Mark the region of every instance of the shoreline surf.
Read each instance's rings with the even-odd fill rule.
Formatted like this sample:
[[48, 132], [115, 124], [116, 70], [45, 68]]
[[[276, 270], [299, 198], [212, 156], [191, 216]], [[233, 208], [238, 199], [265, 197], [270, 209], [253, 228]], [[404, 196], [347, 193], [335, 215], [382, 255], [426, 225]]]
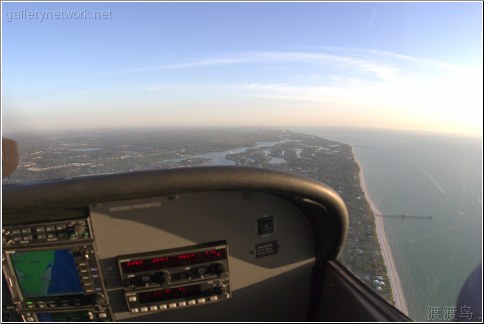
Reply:
[[382, 214], [371, 198], [367, 188], [363, 170], [361, 164], [353, 150], [354, 159], [359, 168], [360, 185], [370, 206], [375, 218], [375, 222], [377, 235], [390, 283], [392, 289], [392, 293], [395, 305], [399, 310], [408, 315], [408, 308], [398, 272], [396, 268], [394, 260], [384, 227], [383, 218], [375, 216]]

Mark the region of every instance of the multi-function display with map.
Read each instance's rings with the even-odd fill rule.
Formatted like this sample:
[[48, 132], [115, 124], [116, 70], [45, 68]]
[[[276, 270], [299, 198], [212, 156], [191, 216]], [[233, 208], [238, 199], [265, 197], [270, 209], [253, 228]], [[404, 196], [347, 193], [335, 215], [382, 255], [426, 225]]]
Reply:
[[27, 298], [36, 297], [62, 296], [83, 293], [83, 290], [73, 254], [72, 249], [61, 249], [59, 250], [51, 250], [20, 252], [11, 254], [11, 261], [23, 296]]
[[[24, 321], [53, 321], [108, 320], [112, 319], [110, 308], [106, 295], [91, 233], [88, 219], [78, 219], [73, 221], [50, 223], [35, 224], [22, 227], [8, 227], [3, 229], [4, 241], [8, 241], [10, 246], [3, 249], [3, 270], [13, 302], [18, 313]], [[15, 238], [21, 236], [20, 241]]]

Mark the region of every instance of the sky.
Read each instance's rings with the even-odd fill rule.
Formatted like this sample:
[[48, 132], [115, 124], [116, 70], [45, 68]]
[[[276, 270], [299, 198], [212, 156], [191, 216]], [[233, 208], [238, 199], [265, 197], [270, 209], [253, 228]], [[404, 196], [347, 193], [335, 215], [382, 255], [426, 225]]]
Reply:
[[274, 126], [278, 127], [311, 126], [340, 126], [390, 128], [482, 135], [483, 80], [482, 23], [482, 4], [478, 2], [338, 3], [89, 3], [2, 3], [2, 129], [4, 133], [22, 131], [97, 128], [195, 126]]

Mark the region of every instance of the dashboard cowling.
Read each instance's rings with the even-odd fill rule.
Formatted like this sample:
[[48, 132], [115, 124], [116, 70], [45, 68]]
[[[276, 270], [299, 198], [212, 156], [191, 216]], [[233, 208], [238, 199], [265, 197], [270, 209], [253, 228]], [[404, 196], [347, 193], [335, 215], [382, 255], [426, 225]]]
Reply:
[[[35, 183], [3, 186], [3, 226], [20, 227], [24, 224], [37, 224], [83, 218], [88, 219], [94, 235], [92, 240], [100, 266], [107, 300], [113, 320], [279, 320], [306, 320], [317, 319], [321, 296], [324, 270], [328, 260], [335, 260], [344, 242], [348, 225], [348, 214], [343, 201], [335, 191], [323, 184], [307, 178], [279, 171], [240, 167], [202, 167], [196, 168], [145, 171], [122, 174], [101, 175]], [[174, 311], [158, 312], [158, 306], [145, 314], [130, 314], [123, 291], [116, 257], [127, 254], [160, 253], [172, 249], [190, 247], [215, 241], [226, 241], [229, 254], [224, 271], [218, 270], [230, 283], [231, 298], [223, 302], [180, 310], [191, 300], [181, 300]], [[23, 245], [20, 250], [47, 248], [45, 243]], [[295, 306], [282, 311], [278, 305], [285, 303]], [[10, 309], [18, 311], [19, 306], [13, 304]], [[253, 312], [244, 311], [248, 304]]]

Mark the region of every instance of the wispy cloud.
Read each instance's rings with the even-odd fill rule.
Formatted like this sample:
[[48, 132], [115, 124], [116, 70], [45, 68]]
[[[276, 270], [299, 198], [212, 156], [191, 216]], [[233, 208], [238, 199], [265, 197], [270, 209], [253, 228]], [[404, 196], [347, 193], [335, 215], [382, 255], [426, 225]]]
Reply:
[[173, 64], [169, 64], [154, 66], [132, 69], [127, 72], [136, 72], [149, 71], [164, 70], [187, 69], [196, 68], [209, 67], [214, 66], [229, 65], [245, 63], [249, 62], [248, 58], [238, 57], [221, 57], [219, 58], [201, 59], [193, 61]]
[[372, 13], [372, 14], [368, 23], [368, 29], [372, 29], [376, 16], [376, 12], [375, 9]]
[[[155, 73], [161, 71], [193, 70], [195, 77], [188, 87], [185, 81], [180, 86], [192, 95], [188, 98], [184, 97], [187, 102], [196, 101], [196, 105], [209, 100], [212, 105], [219, 104], [224, 107], [240, 104], [249, 115], [266, 114], [270, 106], [278, 113], [295, 109], [301, 113], [296, 117], [288, 113], [285, 119], [298, 118], [301, 123], [321, 122], [326, 123], [330, 119], [339, 124], [345, 124], [354, 119], [354, 124], [361, 123], [397, 127], [401, 124], [418, 128], [468, 130], [475, 132], [482, 128], [482, 67], [468, 67], [386, 51], [367, 49], [349, 49], [333, 47], [325, 47], [318, 50], [246, 52], [218, 55], [169, 64], [144, 67], [131, 71], [148, 72], [156, 84], [148, 87], [152, 93], [163, 91], [171, 97], [173, 83], [167, 82], [171, 76], [167, 73]], [[231, 67], [212, 73], [203, 73], [203, 81], [206, 75], [211, 78], [203, 83], [197, 82], [200, 69], [210, 69], [216, 67]]]
[[251, 96], [262, 98], [267, 98], [289, 100], [320, 102], [318, 103], [327, 102], [344, 101], [346, 90], [341, 88], [330, 86], [299, 86], [287, 84], [244, 84], [239, 86], [240, 88], [244, 88], [249, 91]]
[[355, 57], [316, 52], [245, 52], [209, 58], [203, 58], [190, 61], [172, 64], [167, 64], [138, 68], [125, 71], [126, 72], [142, 72], [166, 70], [186, 69], [190, 69], [221, 66], [226, 65], [236, 65], [252, 63], [253, 64], [272, 64], [295, 63], [313, 65], [316, 67], [323, 67], [323, 66], [342, 69], [353, 69], [362, 73], [366, 73], [373, 77], [386, 80], [394, 77], [397, 72], [394, 67], [388, 64], [383, 64], [373, 60], [359, 58]]
[[396, 53], [389, 51], [371, 49], [353, 48], [347, 48], [332, 46], [326, 46], [318, 48], [321, 50], [340, 53], [340, 55], [344, 55], [352, 57], [360, 57], [369, 60], [382, 62], [382, 59], [393, 60], [393, 64], [400, 64], [406, 62], [417, 64], [424, 67], [433, 68], [438, 68], [455, 72], [465, 72], [470, 70], [470, 67], [462, 65], [454, 64], [426, 58], [421, 58], [403, 54]]
[[271, 65], [304, 64], [317, 70], [326, 69], [338, 70], [346, 72], [350, 71], [353, 76], [358, 75], [368, 78], [374, 78], [375, 80], [390, 81], [397, 79], [403, 74], [408, 74], [415, 70], [418, 74], [423, 69], [438, 70], [462, 73], [471, 71], [469, 67], [439, 61], [425, 58], [420, 58], [388, 51], [369, 49], [330, 47], [323, 47], [318, 50], [308, 51], [284, 51], [280, 52], [272, 51], [246, 52], [218, 55], [211, 57], [199, 58], [189, 61], [136, 68], [124, 71], [125, 73], [165, 71], [170, 70], [197, 69], [223, 66], [248, 65]]

